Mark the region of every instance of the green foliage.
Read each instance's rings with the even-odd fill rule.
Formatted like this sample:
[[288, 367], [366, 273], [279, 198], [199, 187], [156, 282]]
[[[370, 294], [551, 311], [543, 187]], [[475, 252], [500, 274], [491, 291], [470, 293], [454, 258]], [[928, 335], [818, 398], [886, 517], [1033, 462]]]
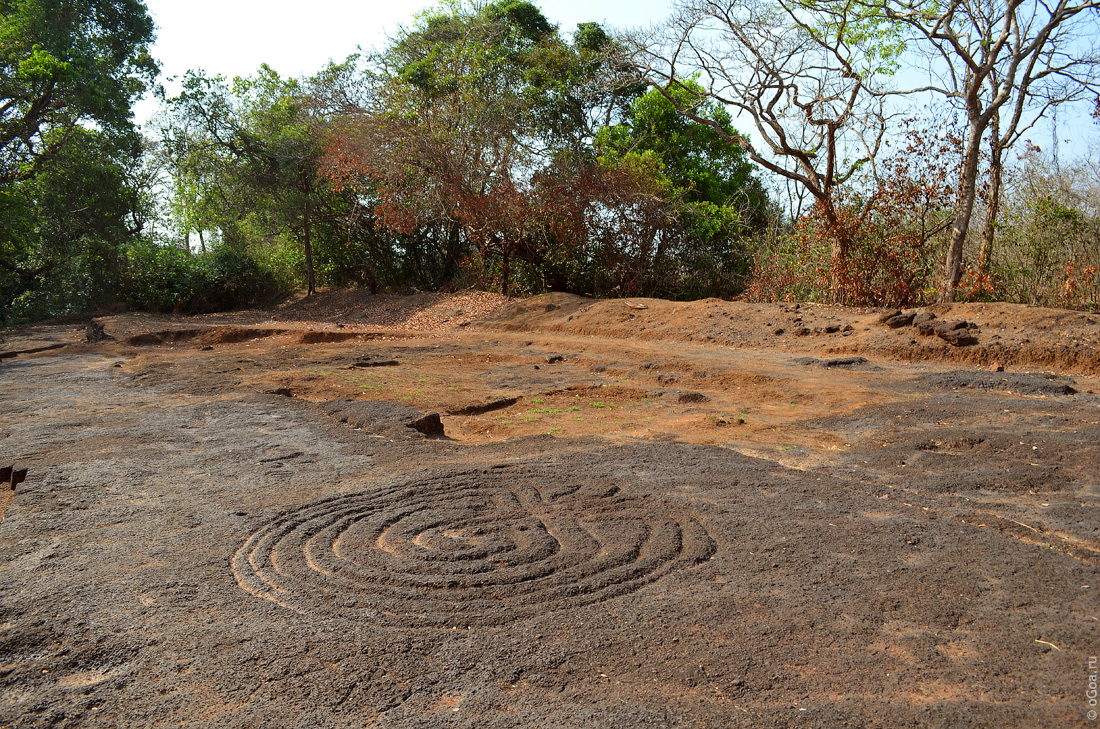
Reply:
[[[635, 99], [621, 123], [603, 127], [596, 133], [595, 146], [600, 164], [642, 182], [648, 194], [658, 196], [664, 204], [650, 207], [656, 217], [650, 227], [660, 226], [650, 234], [655, 245], [627, 255], [635, 272], [635, 283], [644, 293], [687, 297], [734, 294], [742, 286], [748, 271], [749, 243], [762, 232], [768, 217], [768, 200], [753, 166], [741, 149], [726, 142], [718, 130], [729, 136], [737, 135], [728, 112], [715, 102], [700, 102], [701, 88], [692, 81], [671, 90], [675, 104], [655, 88]], [[692, 111], [715, 126], [691, 121], [677, 110], [677, 104]], [[642, 276], [648, 266], [653, 270]]]
[[[174, 218], [182, 233], [209, 231], [217, 234], [230, 246], [273, 265], [269, 266], [284, 283], [304, 283], [312, 293], [318, 273], [328, 283], [377, 286], [375, 250], [367, 244], [369, 221], [355, 196], [335, 191], [317, 169], [323, 149], [323, 109], [318, 109], [313, 100], [324, 84], [336, 84], [354, 60], [345, 65], [333, 64], [312, 80], [285, 79], [264, 65], [255, 76], [228, 81], [196, 72], [186, 74], [181, 95], [168, 100], [168, 111], [161, 127], [161, 141], [172, 175]], [[288, 239], [296, 241], [301, 253], [291, 254], [285, 246]], [[288, 269], [293, 264], [300, 266], [297, 272]]]
[[[676, 105], [655, 88], [635, 100], [624, 123], [602, 128], [597, 135], [596, 144], [602, 163], [616, 167], [634, 155], [651, 154], [671, 187], [671, 192], [690, 203], [704, 201], [723, 206], [736, 198], [749, 196], [749, 215], [762, 216], [766, 206], [766, 198], [760, 185], [754, 176], [754, 167], [740, 148], [729, 144], [710, 126], [691, 121], [677, 110]], [[713, 101], [699, 101], [703, 89], [693, 82], [685, 82], [684, 87], [675, 87], [670, 92], [678, 105], [692, 110], [729, 135], [737, 135], [726, 109]]]
[[0, 0], [0, 186], [33, 177], [44, 161], [59, 153], [66, 142], [66, 132], [89, 121], [106, 133], [127, 133], [131, 126], [131, 105], [154, 79], [158, 70], [147, 49], [153, 38], [153, 23], [140, 0]]
[[[847, 0], [800, 0], [799, 4], [807, 13], [805, 32], [812, 33], [821, 38], [834, 38], [851, 48], [860, 51], [852, 58], [857, 71], [864, 75], [893, 75], [901, 69], [901, 58], [906, 49], [905, 26], [887, 15], [885, 3], [875, 0], [862, 3], [853, 3]], [[924, 3], [924, 13], [934, 13], [937, 2]]]
[[65, 133], [66, 141], [52, 158], [43, 161], [36, 176], [0, 188], [0, 310], [0, 320], [5, 321], [56, 316], [107, 302], [113, 290], [117, 248], [137, 236], [144, 226], [142, 193], [129, 174], [138, 166], [142, 150], [139, 139], [135, 135], [112, 136], [78, 127]]
[[499, 0], [488, 5], [482, 12], [485, 18], [495, 21], [507, 23], [527, 41], [536, 43], [555, 32], [555, 29], [536, 6], [531, 3], [520, 0]]
[[197, 314], [227, 310], [261, 304], [283, 291], [274, 275], [251, 256], [225, 246], [203, 256], [190, 255], [178, 248], [162, 246], [148, 241], [136, 241], [122, 248], [120, 267], [120, 287], [122, 302], [134, 308], [149, 311]]
[[143, 147], [131, 124], [131, 106], [156, 75], [157, 69], [146, 49], [153, 38], [153, 23], [139, 0], [0, 0], [0, 323], [59, 315], [99, 304], [110, 299], [117, 277], [117, 248], [141, 234], [148, 212], [148, 181], [141, 178]]

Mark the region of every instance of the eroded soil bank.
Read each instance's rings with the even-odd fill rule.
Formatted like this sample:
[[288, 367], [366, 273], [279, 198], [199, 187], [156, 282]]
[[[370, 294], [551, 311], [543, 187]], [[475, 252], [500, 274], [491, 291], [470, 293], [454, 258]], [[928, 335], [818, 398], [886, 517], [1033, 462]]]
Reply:
[[99, 319], [113, 339], [84, 344], [84, 327], [70, 322], [5, 331], [0, 346], [0, 464], [28, 469], [26, 480], [0, 498], [0, 726], [99, 727], [766, 727], [1087, 726], [1088, 658], [1100, 652], [1100, 326], [1096, 315], [1009, 306], [968, 305], [930, 310], [974, 341], [966, 346], [871, 310], [717, 302], [591, 301], [559, 294], [512, 302], [481, 294], [375, 297], [335, 292], [268, 311], [183, 319], [122, 315]]

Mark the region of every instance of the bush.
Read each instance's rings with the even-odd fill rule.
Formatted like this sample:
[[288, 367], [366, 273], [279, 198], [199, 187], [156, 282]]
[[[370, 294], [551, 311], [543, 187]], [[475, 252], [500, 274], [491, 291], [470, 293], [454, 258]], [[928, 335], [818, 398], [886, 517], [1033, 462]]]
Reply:
[[151, 242], [144, 241], [127, 246], [123, 251], [124, 259], [123, 278], [119, 291], [120, 300], [133, 308], [151, 311], [195, 314], [222, 311], [258, 305], [284, 290], [277, 282], [274, 275], [249, 255], [224, 246], [204, 255], [189, 254], [178, 248], [161, 246]]
[[[877, 200], [862, 212], [855, 204], [842, 207], [838, 212], [843, 228], [839, 233], [831, 228], [818, 208], [798, 220], [791, 231], [774, 237], [758, 251], [754, 258], [753, 279], [744, 293], [748, 301], [815, 301], [857, 306], [908, 306], [922, 302], [935, 269], [939, 249], [914, 230], [908, 221], [892, 214], [894, 209]], [[835, 261], [832, 241], [837, 234], [845, 236], [848, 255]]]

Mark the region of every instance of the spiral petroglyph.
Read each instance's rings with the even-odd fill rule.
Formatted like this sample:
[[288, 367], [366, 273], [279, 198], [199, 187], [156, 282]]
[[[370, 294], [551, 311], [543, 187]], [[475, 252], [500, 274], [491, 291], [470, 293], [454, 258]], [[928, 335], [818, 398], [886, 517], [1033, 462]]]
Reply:
[[501, 624], [546, 612], [593, 604], [639, 589], [673, 571], [706, 560], [714, 553], [715, 544], [699, 521], [685, 511], [659, 501], [623, 496], [616, 487], [564, 482], [546, 473], [487, 470], [426, 479], [368, 492], [327, 499], [287, 513], [254, 533], [233, 557], [233, 571], [241, 588], [300, 613], [356, 617], [384, 624], [413, 627]]

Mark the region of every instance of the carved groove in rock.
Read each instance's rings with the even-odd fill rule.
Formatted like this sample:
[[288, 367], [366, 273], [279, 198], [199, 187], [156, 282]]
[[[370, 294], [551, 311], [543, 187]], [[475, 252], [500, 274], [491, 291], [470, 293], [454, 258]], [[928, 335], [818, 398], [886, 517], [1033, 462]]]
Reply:
[[284, 514], [252, 535], [236, 553], [231, 564], [239, 585], [248, 592], [302, 613], [359, 618], [382, 624], [410, 627], [493, 625], [599, 602], [637, 590], [673, 571], [704, 561], [713, 554], [716, 546], [701, 524], [686, 511], [655, 500], [644, 501], [621, 495], [617, 488], [553, 484], [558, 478], [545, 474], [491, 470], [457, 474], [406, 483], [376, 491], [327, 499]]

